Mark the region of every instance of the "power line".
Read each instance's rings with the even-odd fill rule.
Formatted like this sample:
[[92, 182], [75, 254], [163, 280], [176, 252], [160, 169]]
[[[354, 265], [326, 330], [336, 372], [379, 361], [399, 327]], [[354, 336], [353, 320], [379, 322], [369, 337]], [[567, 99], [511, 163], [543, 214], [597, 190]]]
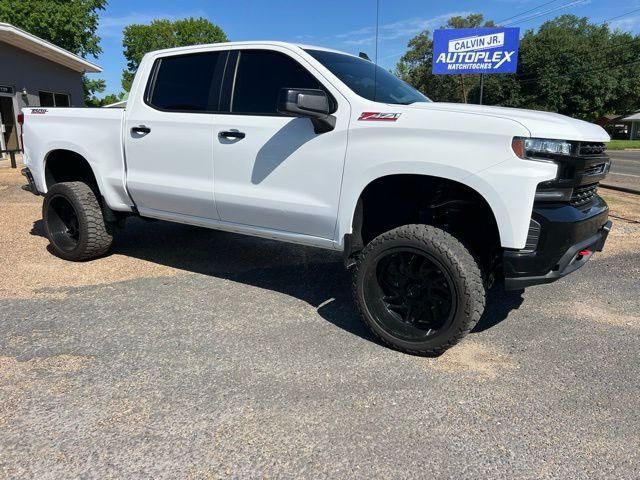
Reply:
[[379, 8], [380, 0], [376, 0], [376, 17], [375, 40], [375, 56], [374, 79], [374, 91], [373, 100], [376, 101], [377, 89], [377, 82], [378, 60], [378, 55], [379, 33]]
[[508, 18], [499, 21], [497, 24], [500, 25], [505, 22], [516, 18], [524, 15], [531, 12], [555, 2], [560, 1], [558, 0], [551, 0], [535, 7]]
[[602, 24], [610, 22], [610, 21], [618, 19], [629, 15], [638, 12], [640, 12], [640, 8], [633, 10], [624, 14], [619, 15], [608, 19], [602, 22]]
[[576, 6], [585, 4], [589, 0], [574, 0], [567, 3], [547, 10], [542, 12], [539, 12], [533, 15], [523, 18], [519, 19], [514, 22], [509, 22], [503, 26], [508, 26], [515, 25], [527, 22], [534, 19], [557, 11]]
[[[605, 53], [611, 50], [632, 45], [633, 44], [640, 41], [640, 35], [627, 41], [607, 46], [599, 49], [599, 53]], [[520, 76], [516, 74], [517, 80], [522, 83], [528, 83], [539, 80], [542, 76], [538, 75], [526, 75]], [[603, 26], [606, 25], [609, 21], [627, 16], [636, 12], [640, 12], [640, 8], [639, 8], [611, 18], [595, 25]], [[581, 73], [590, 73], [588, 72], [573, 72], [569, 73], [561, 76], [569, 76]], [[637, 62], [633, 62], [629, 65], [636, 63]], [[622, 64], [619, 66], [623, 66], [626, 64]]]

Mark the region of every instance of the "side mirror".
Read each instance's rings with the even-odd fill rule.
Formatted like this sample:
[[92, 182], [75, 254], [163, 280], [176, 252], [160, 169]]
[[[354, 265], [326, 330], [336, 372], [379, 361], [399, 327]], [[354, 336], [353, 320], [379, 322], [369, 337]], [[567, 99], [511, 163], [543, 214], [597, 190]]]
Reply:
[[335, 128], [335, 117], [330, 115], [330, 102], [327, 93], [322, 90], [316, 89], [289, 89], [285, 88], [280, 91], [278, 102], [278, 112], [295, 116], [310, 118], [314, 126], [316, 133], [325, 133]]

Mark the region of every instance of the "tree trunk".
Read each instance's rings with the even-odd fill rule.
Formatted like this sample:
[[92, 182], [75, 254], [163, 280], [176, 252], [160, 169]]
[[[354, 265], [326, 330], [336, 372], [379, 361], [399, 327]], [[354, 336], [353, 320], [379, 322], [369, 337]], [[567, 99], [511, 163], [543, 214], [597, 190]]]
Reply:
[[466, 104], [467, 102], [467, 95], [465, 87], [464, 79], [464, 75], [460, 75], [461, 90], [462, 98], [462, 102]]

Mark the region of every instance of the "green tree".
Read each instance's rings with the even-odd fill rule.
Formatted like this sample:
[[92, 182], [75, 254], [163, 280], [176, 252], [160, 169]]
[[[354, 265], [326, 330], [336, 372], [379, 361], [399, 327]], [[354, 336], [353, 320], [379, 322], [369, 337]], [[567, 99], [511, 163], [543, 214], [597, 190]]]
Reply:
[[96, 34], [99, 20], [99, 11], [104, 10], [107, 4], [107, 0], [1, 0], [0, 5], [0, 22], [6, 22], [23, 29], [77, 55], [97, 57], [102, 51], [99, 45], [100, 39]]
[[637, 80], [640, 76], [640, 36], [635, 37], [629, 33], [611, 30], [608, 25], [590, 23], [587, 18], [582, 18], [572, 15], [564, 15], [544, 23], [537, 31], [527, 30], [521, 41], [518, 80], [524, 105], [574, 116], [590, 120], [604, 113], [632, 111], [640, 107], [640, 85]]
[[101, 98], [92, 97], [88, 103], [88, 106], [95, 107], [101, 107], [124, 100], [123, 99], [124, 94], [122, 92], [118, 94], [109, 94]]
[[[425, 30], [409, 41], [407, 53], [401, 58], [396, 68], [396, 73], [403, 79], [434, 99], [441, 101], [461, 102], [466, 103], [469, 98], [469, 92], [479, 85], [479, 75], [468, 74], [437, 76], [431, 74], [433, 54], [433, 43], [430, 31]], [[450, 18], [442, 28], [463, 28], [494, 27], [495, 23], [491, 21], [485, 21], [482, 14], [476, 13], [464, 17], [458, 16]]]
[[[640, 36], [611, 29], [608, 25], [590, 23], [587, 18], [565, 15], [546, 22], [537, 29], [526, 31], [520, 42], [518, 73], [514, 75], [485, 75], [484, 103], [489, 104], [545, 110], [591, 120], [604, 113], [629, 112], [640, 109]], [[431, 73], [433, 45], [430, 31], [424, 31], [409, 41], [407, 53], [402, 57], [396, 68], [398, 75], [435, 100], [478, 103], [479, 98], [479, 75], [436, 76]], [[463, 19], [451, 18], [445, 27], [456, 28], [480, 25], [483, 20], [481, 16], [473, 15]], [[485, 22], [484, 26], [491, 26], [492, 22]]]
[[122, 100], [125, 94], [123, 91], [118, 94], [109, 94], [101, 98], [97, 97], [94, 93], [102, 93], [106, 88], [105, 80], [99, 79], [97, 80], [89, 80], [84, 84], [85, 92], [85, 102], [88, 107], [102, 107]]
[[85, 77], [83, 82], [83, 86], [85, 101], [85, 105], [90, 107], [99, 106], [99, 101], [95, 94], [104, 92], [106, 88], [106, 82], [102, 79], [89, 79]]
[[[27, 31], [75, 54], [81, 56], [90, 56], [97, 57], [102, 51], [99, 45], [101, 39], [96, 35], [99, 19], [99, 11], [104, 10], [107, 4], [107, 0], [0, 0], [0, 22], [5, 22]], [[104, 81], [98, 80], [89, 80], [84, 76], [85, 101], [89, 99], [93, 94], [104, 90]]]
[[152, 21], [149, 25], [133, 24], [125, 27], [123, 41], [124, 55], [127, 60], [127, 69], [122, 72], [122, 85], [125, 91], [129, 91], [136, 71], [144, 55], [151, 51], [160, 49], [192, 45], [223, 42], [228, 41], [226, 34], [222, 29], [205, 18], [188, 18], [174, 21], [164, 19]]

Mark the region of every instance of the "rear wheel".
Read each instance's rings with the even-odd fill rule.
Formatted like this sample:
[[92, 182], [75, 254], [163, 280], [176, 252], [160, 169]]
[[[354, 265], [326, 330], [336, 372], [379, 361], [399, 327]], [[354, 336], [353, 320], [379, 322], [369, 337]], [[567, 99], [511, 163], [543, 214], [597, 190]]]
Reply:
[[370, 242], [360, 255], [353, 276], [353, 293], [364, 321], [383, 342], [401, 351], [424, 355], [439, 355], [462, 339], [475, 325], [483, 312], [485, 303], [485, 292], [479, 267], [467, 249], [451, 235], [437, 228], [425, 225], [406, 225], [384, 233]]
[[113, 238], [110, 226], [105, 222], [100, 205], [93, 190], [86, 184], [82, 182], [65, 182], [55, 184], [48, 190], [43, 205], [43, 217], [46, 233], [54, 253], [65, 260], [80, 261], [95, 258], [106, 253], [112, 244]]

